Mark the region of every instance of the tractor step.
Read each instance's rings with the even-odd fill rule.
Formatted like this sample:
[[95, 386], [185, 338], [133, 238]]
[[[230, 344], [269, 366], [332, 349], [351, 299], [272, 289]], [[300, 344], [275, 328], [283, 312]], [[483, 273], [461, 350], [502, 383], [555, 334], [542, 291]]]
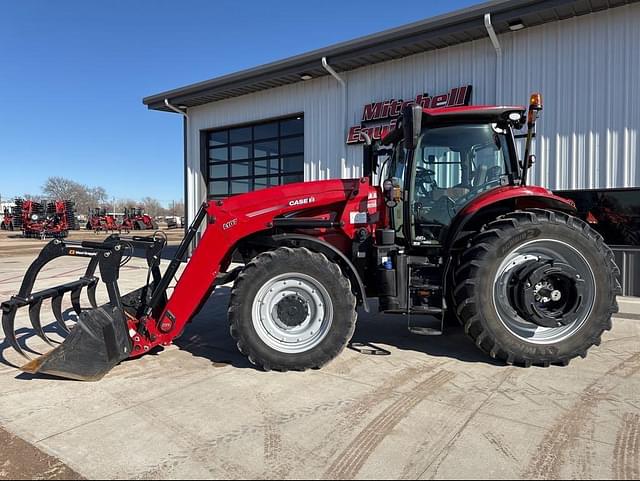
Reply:
[[425, 327], [417, 326], [409, 326], [408, 328], [409, 332], [416, 335], [427, 336], [439, 336], [443, 334], [442, 329], [438, 328]]
[[[415, 324], [412, 323], [412, 318], [408, 315], [407, 323], [408, 331], [412, 334], [423, 336], [438, 336], [443, 334], [444, 330], [444, 324], [442, 319], [430, 319], [421, 317], [419, 322]], [[430, 308], [435, 312], [436, 308]]]
[[439, 307], [427, 306], [412, 306], [410, 310], [410, 314], [431, 315], [439, 315], [443, 313], [443, 309]]
[[438, 291], [442, 289], [442, 285], [438, 284], [412, 284], [411, 286], [410, 284], [410, 289], [415, 290], [429, 290]]

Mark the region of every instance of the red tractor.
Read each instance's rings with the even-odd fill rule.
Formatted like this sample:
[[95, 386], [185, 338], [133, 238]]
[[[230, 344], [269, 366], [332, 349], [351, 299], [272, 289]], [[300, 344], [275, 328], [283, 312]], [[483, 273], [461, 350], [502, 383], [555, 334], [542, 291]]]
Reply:
[[115, 215], [106, 213], [106, 209], [94, 208], [89, 214], [86, 226], [86, 230], [93, 230], [96, 234], [102, 231], [107, 232], [114, 232], [116, 231], [121, 232], [123, 229], [123, 225], [119, 223]]
[[122, 223], [123, 229], [128, 231], [135, 230], [157, 230], [158, 226], [154, 219], [145, 213], [142, 208], [125, 208], [125, 214]]
[[[617, 309], [616, 296], [620, 294], [619, 273], [611, 250], [588, 224], [575, 217], [575, 205], [543, 188], [527, 185], [532, 138], [541, 104], [540, 95], [533, 95], [529, 108], [483, 106], [429, 109], [407, 104], [397, 128], [384, 137], [382, 146], [366, 145], [363, 178], [291, 184], [204, 203], [163, 275], [158, 262], [167, 238], [110, 236], [103, 242], [76, 243], [54, 240], [43, 251], [28, 272], [17, 296], [2, 304], [2, 325], [9, 344], [27, 356], [13, 329], [17, 309], [29, 306], [34, 331], [50, 343], [39, 322], [39, 304], [50, 298], [60, 328], [66, 330], [60, 310], [62, 296], [69, 291], [75, 309], [80, 313], [79, 292], [87, 286], [93, 309], [84, 311], [62, 345], [23, 366], [21, 370], [83, 380], [98, 380], [121, 361], [172, 343], [208, 300], [216, 287], [234, 281], [228, 312], [230, 331], [240, 350], [258, 367], [281, 371], [320, 368], [340, 354], [354, 334], [358, 308], [405, 315], [411, 327], [418, 318], [440, 319], [437, 326], [412, 329], [419, 334], [440, 334], [445, 313], [457, 318], [475, 345], [493, 359], [520, 366], [566, 364], [599, 343]], [[89, 259], [86, 274], [77, 281], [40, 292], [32, 292], [37, 273], [48, 261], [65, 255]], [[117, 279], [127, 248], [145, 248], [150, 281], [140, 289], [121, 298]], [[198, 232], [204, 232], [169, 299], [168, 289]], [[95, 299], [98, 266], [111, 301], [98, 308]], [[525, 157], [518, 159], [513, 132], [528, 125]], [[231, 268], [232, 258], [244, 260], [241, 266]]]
[[0, 229], [2, 230], [13, 231], [14, 229], [14, 217], [10, 209], [9, 209], [5, 207], [3, 210], [3, 217], [1, 222], [0, 223]]

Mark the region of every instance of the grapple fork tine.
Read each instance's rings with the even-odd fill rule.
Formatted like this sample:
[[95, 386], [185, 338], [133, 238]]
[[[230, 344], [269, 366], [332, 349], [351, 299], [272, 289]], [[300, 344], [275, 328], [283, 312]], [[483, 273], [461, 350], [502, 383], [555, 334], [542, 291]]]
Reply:
[[35, 331], [38, 335], [41, 338], [48, 344], [52, 347], [56, 347], [55, 346], [52, 340], [48, 338], [43, 329], [40, 318], [41, 308], [42, 304], [42, 300], [38, 300], [29, 306], [29, 315], [31, 323]]
[[98, 308], [96, 297], [97, 283], [97, 279], [96, 281], [89, 285], [89, 286], [87, 290], [87, 294], [91, 305], [94, 309]]
[[51, 304], [52, 308], [56, 321], [57, 325], [68, 335], [70, 331], [65, 322], [63, 317], [62, 310], [62, 306], [63, 294], [58, 294], [52, 298]]
[[82, 291], [83, 286], [79, 286], [71, 292], [71, 300], [72, 306], [74, 310], [78, 316], [81, 314], [82, 310], [80, 302], [81, 291]]
[[15, 332], [15, 318], [18, 307], [17, 305], [12, 305], [2, 304], [2, 326], [6, 339], [13, 348], [21, 355], [30, 361], [32, 359], [25, 353], [17, 340]]

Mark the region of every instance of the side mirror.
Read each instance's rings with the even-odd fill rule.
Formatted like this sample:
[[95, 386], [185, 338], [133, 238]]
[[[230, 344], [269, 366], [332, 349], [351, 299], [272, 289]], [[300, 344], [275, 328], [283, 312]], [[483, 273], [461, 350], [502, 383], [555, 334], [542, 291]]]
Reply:
[[402, 118], [402, 123], [404, 136], [405, 146], [408, 149], [413, 149], [416, 147], [422, 128], [422, 107], [415, 104], [409, 104], [403, 109]]
[[370, 137], [367, 133], [363, 132], [362, 131], [361, 136], [364, 140], [363, 151], [363, 176], [369, 178], [370, 183], [374, 182], [373, 181], [373, 177], [377, 171], [377, 154], [376, 149]]

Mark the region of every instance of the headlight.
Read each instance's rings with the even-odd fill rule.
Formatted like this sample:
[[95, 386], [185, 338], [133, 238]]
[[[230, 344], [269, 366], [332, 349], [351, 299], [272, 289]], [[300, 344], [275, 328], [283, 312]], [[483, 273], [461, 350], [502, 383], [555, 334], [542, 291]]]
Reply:
[[36, 221], [38, 220], [38, 215], [36, 214], [34, 214], [31, 216], [31, 220]]

